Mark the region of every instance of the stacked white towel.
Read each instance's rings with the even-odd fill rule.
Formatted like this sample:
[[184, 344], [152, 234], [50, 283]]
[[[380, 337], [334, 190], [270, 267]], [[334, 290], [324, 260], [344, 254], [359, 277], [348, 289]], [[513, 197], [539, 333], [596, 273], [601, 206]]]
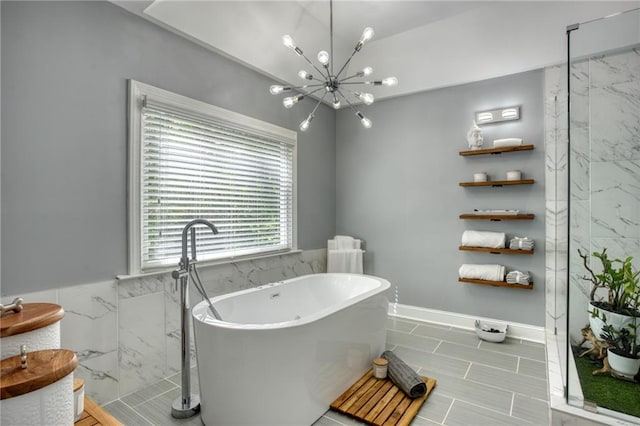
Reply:
[[504, 281], [505, 271], [505, 267], [501, 265], [481, 264], [462, 264], [459, 270], [459, 278], [478, 279], [492, 281]]
[[475, 247], [500, 248], [505, 248], [506, 237], [506, 233], [496, 232], [479, 231], [469, 230], [465, 230], [462, 235], [462, 246]]
[[523, 141], [521, 138], [507, 138], [503, 139], [498, 139], [493, 141], [493, 144], [494, 148], [505, 147], [518, 146], [522, 145]]
[[531, 281], [530, 273], [527, 271], [523, 272], [519, 271], [511, 271], [507, 274], [506, 279], [507, 283], [514, 284], [529, 285]]
[[509, 248], [519, 250], [527, 250], [531, 251], [534, 247], [534, 241], [527, 237], [513, 237], [510, 241]]

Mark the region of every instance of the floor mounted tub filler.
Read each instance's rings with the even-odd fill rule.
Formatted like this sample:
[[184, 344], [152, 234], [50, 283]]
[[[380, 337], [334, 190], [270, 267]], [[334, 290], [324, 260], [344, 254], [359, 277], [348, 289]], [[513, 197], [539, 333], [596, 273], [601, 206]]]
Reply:
[[215, 319], [206, 300], [193, 307], [194, 326], [201, 401], [201, 419], [205, 425], [254, 425], [267, 426], [310, 425], [322, 415], [333, 401], [370, 368], [372, 360], [384, 351], [388, 300], [384, 294], [391, 284], [386, 280], [372, 276], [328, 273], [308, 275], [216, 297], [211, 299], [222, 320]]

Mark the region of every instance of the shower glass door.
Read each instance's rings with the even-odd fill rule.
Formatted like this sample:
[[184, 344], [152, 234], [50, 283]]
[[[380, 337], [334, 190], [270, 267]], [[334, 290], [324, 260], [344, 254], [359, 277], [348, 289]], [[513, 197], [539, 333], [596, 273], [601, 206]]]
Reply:
[[[597, 274], [603, 269], [600, 260], [593, 256], [594, 251], [600, 253], [605, 249], [610, 259], [633, 257], [633, 266], [640, 270], [640, 10], [635, 10], [582, 24], [569, 32], [569, 132], [570, 138], [569, 163], [569, 250], [568, 331], [569, 335], [568, 362], [568, 400], [570, 404], [596, 409], [601, 413], [617, 417], [633, 416], [640, 417], [640, 383], [617, 379], [607, 372], [595, 375], [591, 373], [604, 366], [601, 359], [591, 353], [578, 357], [592, 345], [588, 341], [577, 348], [589, 336], [589, 317], [592, 283], [587, 279], [591, 276], [580, 253], [586, 256], [588, 266]], [[607, 293], [600, 288], [592, 298], [596, 301], [606, 297]]]

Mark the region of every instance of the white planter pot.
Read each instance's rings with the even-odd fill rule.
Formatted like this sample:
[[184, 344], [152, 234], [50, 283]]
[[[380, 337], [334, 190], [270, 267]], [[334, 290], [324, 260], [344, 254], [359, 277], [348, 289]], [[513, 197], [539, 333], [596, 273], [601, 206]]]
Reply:
[[639, 373], [640, 367], [640, 358], [637, 359], [624, 357], [616, 354], [609, 349], [607, 350], [608, 356], [608, 361], [611, 368], [614, 372], [624, 377], [633, 379], [635, 375]]
[[[630, 326], [633, 322], [633, 317], [612, 312], [604, 310], [595, 306], [590, 302], [588, 310], [589, 314], [589, 321], [590, 327], [595, 337], [599, 340], [601, 340], [601, 334], [605, 324], [600, 317], [604, 313], [607, 319], [606, 324], [610, 324], [616, 329], [626, 328], [631, 330]], [[599, 311], [599, 316], [595, 317], [592, 314], [595, 308]], [[636, 337], [636, 342], [640, 344], [640, 335]], [[637, 319], [638, 323], [640, 324], [640, 319]]]

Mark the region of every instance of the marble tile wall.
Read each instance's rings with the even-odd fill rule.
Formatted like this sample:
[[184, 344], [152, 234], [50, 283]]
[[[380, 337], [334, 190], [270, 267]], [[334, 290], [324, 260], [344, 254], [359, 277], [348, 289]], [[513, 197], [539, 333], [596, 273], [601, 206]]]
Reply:
[[[66, 312], [61, 324], [61, 346], [75, 351], [80, 362], [75, 374], [85, 380], [85, 393], [100, 404], [105, 404], [176, 373], [180, 371], [180, 314], [179, 293], [174, 290], [174, 280], [167, 273], [143, 278], [110, 281], [19, 295], [27, 302], [48, 302], [61, 304]], [[318, 249], [277, 256], [199, 268], [201, 277], [209, 297], [249, 288], [266, 283], [308, 274], [326, 272], [326, 250]], [[201, 300], [195, 289], [190, 288], [191, 301], [194, 305]], [[10, 303], [15, 296], [2, 297], [2, 303]], [[195, 365], [195, 350], [192, 339], [192, 365]]]
[[568, 217], [568, 130], [566, 65], [546, 68], [544, 73], [545, 107], [545, 195], [546, 211], [545, 224], [546, 228], [545, 249], [545, 287], [546, 291], [545, 304], [545, 328], [548, 335], [555, 335], [558, 340], [557, 348], [559, 352], [557, 355], [561, 360], [566, 358], [566, 320], [567, 275]]

